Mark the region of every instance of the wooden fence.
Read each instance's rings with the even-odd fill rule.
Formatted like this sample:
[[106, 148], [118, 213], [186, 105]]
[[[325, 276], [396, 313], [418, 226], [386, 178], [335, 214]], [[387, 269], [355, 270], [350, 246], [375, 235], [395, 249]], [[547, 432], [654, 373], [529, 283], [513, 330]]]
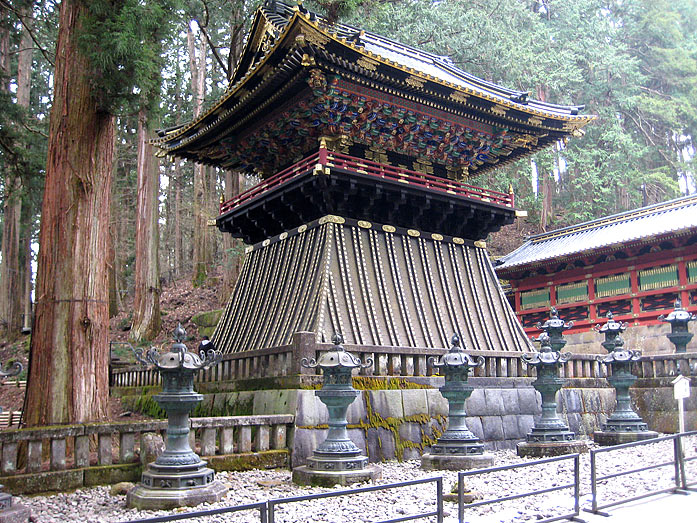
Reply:
[[[322, 354], [331, 350], [332, 345], [328, 343], [315, 343], [313, 333], [296, 333], [292, 344], [274, 348], [255, 350], [224, 355], [221, 361], [210, 369], [199, 373], [196, 379], [198, 383], [211, 383], [228, 381], [320, 375], [320, 370], [303, 368], [301, 364], [302, 358], [318, 360]], [[361, 370], [360, 375], [383, 377], [426, 377], [436, 375], [438, 371], [429, 364], [429, 357], [437, 357], [445, 353], [445, 349], [365, 346], [353, 346], [348, 344], [344, 347], [365, 362], [369, 357], [373, 362], [372, 366]], [[536, 371], [525, 366], [518, 352], [466, 351], [473, 356], [484, 356], [485, 366], [474, 369], [474, 376], [503, 378], [512, 377], [533, 377]], [[684, 362], [681, 368], [688, 369], [692, 375], [697, 375], [697, 353], [645, 356], [635, 364], [635, 372], [639, 378], [657, 378], [678, 375], [678, 361]], [[568, 362], [563, 364], [561, 375], [568, 378], [605, 378], [608, 374], [607, 366], [597, 361], [596, 355], [573, 354]], [[159, 384], [159, 375], [156, 371], [146, 370], [136, 365], [113, 370], [112, 383], [118, 387], [133, 387]]]

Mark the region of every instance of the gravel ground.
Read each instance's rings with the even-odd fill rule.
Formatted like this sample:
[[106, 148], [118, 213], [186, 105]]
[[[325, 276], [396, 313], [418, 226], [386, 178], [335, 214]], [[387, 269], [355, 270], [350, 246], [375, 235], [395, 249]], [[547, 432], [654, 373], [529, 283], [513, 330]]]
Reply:
[[[31, 508], [35, 522], [124, 522], [194, 510], [203, 510], [330, 491], [335, 489], [300, 487], [291, 483], [289, 470], [255, 470], [247, 472], [218, 473], [217, 478], [229, 486], [231, 490], [220, 503], [201, 505], [195, 509], [187, 508], [172, 512], [139, 511], [125, 507], [125, 496], [111, 496], [109, 487], [82, 489], [70, 493], [47, 496], [21, 497], [17, 500]], [[369, 493], [284, 504], [276, 507], [275, 518], [276, 523], [296, 523], [313, 521], [319, 523], [369, 523], [436, 510], [436, 488], [434, 483]], [[521, 493], [527, 490], [555, 487], [573, 482], [573, 461], [565, 461], [475, 476], [466, 479], [466, 489], [476, 492], [484, 500]], [[466, 520], [475, 520], [480, 523], [519, 522], [544, 518], [573, 511], [572, 489], [564, 490], [485, 506], [466, 509]], [[672, 486], [674, 473], [672, 465], [599, 482], [598, 495], [601, 504]], [[672, 458], [672, 442], [668, 441], [598, 455], [598, 476], [606, 475], [668, 461]], [[438, 473], [421, 471], [418, 461], [381, 463], [383, 478], [376, 483], [384, 484], [438, 476], [443, 476], [444, 493], [456, 487], [457, 472], [444, 471]], [[191, 519], [195, 522], [220, 522], [253, 523], [259, 520], [257, 510]], [[590, 507], [590, 456], [586, 454], [581, 457], [581, 507]], [[515, 451], [496, 451], [496, 466], [534, 461], [517, 457]], [[685, 439], [684, 452], [687, 458], [697, 457], [697, 435]], [[445, 502], [445, 523], [455, 523], [457, 519], [457, 503]], [[697, 459], [686, 464], [688, 479], [697, 482]], [[436, 521], [434, 516], [420, 521]]]

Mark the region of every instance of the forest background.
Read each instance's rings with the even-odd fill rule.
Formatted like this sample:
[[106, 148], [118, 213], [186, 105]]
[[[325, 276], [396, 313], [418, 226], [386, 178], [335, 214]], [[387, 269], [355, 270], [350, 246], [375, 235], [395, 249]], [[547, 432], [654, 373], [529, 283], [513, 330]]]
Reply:
[[[244, 247], [206, 224], [216, 216], [221, 197], [227, 199], [259, 181], [238, 174], [157, 157], [148, 142], [157, 132], [192, 120], [227, 89], [258, 1], [242, 0], [40, 0], [0, 0], [0, 192], [2, 196], [0, 278], [0, 339], [11, 343], [31, 326], [34, 281], [39, 320], [31, 340], [32, 353], [53, 387], [73, 389], [83, 372], [99, 385], [104, 379], [87, 370], [78, 372], [87, 353], [101, 367], [108, 358], [108, 317], [116, 317], [136, 345], [162, 339], [160, 302], [163, 285], [187, 279], [193, 288], [205, 289], [208, 310], [226, 302], [235, 280]], [[530, 216], [489, 239], [490, 253], [499, 256], [519, 245], [523, 236], [695, 192], [694, 137], [697, 131], [697, 6], [693, 0], [318, 0], [304, 5], [337, 20], [451, 58], [457, 66], [477, 76], [511, 88], [531, 92], [531, 97], [557, 104], [585, 104], [585, 113], [598, 115], [584, 135], [468, 182], [507, 192], [511, 184], [519, 206]], [[77, 408], [75, 397], [87, 394], [77, 389], [72, 404], [38, 415], [33, 424], [105, 417], [103, 407]], [[51, 111], [78, 115], [73, 128], [60, 128]], [[59, 306], [65, 302], [105, 304], [102, 309]], [[78, 240], [104, 226], [93, 245]], [[63, 239], [54, 227], [70, 223], [70, 236]], [[104, 300], [93, 290], [104, 279]], [[76, 184], [85, 192], [66, 198]], [[72, 270], [73, 279], [61, 275], [61, 267]], [[35, 387], [37, 402], [48, 389]], [[71, 284], [56, 292], [57, 279]], [[66, 158], [57, 153], [61, 147], [72, 152]], [[53, 354], [65, 344], [65, 354]]]

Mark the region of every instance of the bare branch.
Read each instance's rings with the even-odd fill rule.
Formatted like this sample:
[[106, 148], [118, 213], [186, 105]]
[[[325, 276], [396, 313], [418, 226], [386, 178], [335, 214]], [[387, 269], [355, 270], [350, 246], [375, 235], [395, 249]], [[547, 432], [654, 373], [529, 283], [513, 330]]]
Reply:
[[22, 122], [22, 125], [25, 129], [34, 134], [37, 134], [47, 139], [48, 139], [48, 135], [40, 130], [29, 127], [26, 123]]
[[206, 26], [202, 25], [197, 18], [194, 18], [198, 26], [202, 33], [205, 37], [209, 47], [211, 50], [214, 57], [223, 71], [227, 78], [228, 74], [228, 69], [218, 51], [218, 47], [214, 45], [209, 35], [209, 34], [205, 28]]
[[48, 63], [53, 67], [55, 67], [55, 63], [50, 57], [48, 51], [42, 47], [34, 33], [31, 28], [30, 24], [25, 22], [25, 16], [17, 9], [5, 0], [0, 0], [0, 5], [1, 5], [13, 13], [18, 19], [24, 28], [29, 34], [32, 40], [35, 44]]
[[675, 170], [677, 170], [675, 164], [655, 142], [649, 133], [643, 126], [640, 120], [638, 120], [628, 111], [622, 111], [622, 113], [629, 117], [635, 125], [640, 131], [644, 136], [647, 141], [651, 144], [666, 162], [669, 165]]

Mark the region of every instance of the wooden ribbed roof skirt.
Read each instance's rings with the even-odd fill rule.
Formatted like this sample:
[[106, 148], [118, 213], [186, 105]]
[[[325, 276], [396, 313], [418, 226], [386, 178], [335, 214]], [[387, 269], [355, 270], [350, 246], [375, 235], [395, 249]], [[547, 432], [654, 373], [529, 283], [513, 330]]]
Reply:
[[453, 333], [458, 332], [468, 350], [531, 351], [530, 344], [501, 290], [485, 250], [467, 240], [349, 219], [330, 215], [276, 236], [249, 248], [235, 289], [213, 337], [215, 345], [226, 353], [280, 346], [290, 343], [292, 334], [301, 331], [315, 332], [318, 341], [329, 341], [335, 332], [342, 332], [346, 343], [367, 346], [446, 348]]

